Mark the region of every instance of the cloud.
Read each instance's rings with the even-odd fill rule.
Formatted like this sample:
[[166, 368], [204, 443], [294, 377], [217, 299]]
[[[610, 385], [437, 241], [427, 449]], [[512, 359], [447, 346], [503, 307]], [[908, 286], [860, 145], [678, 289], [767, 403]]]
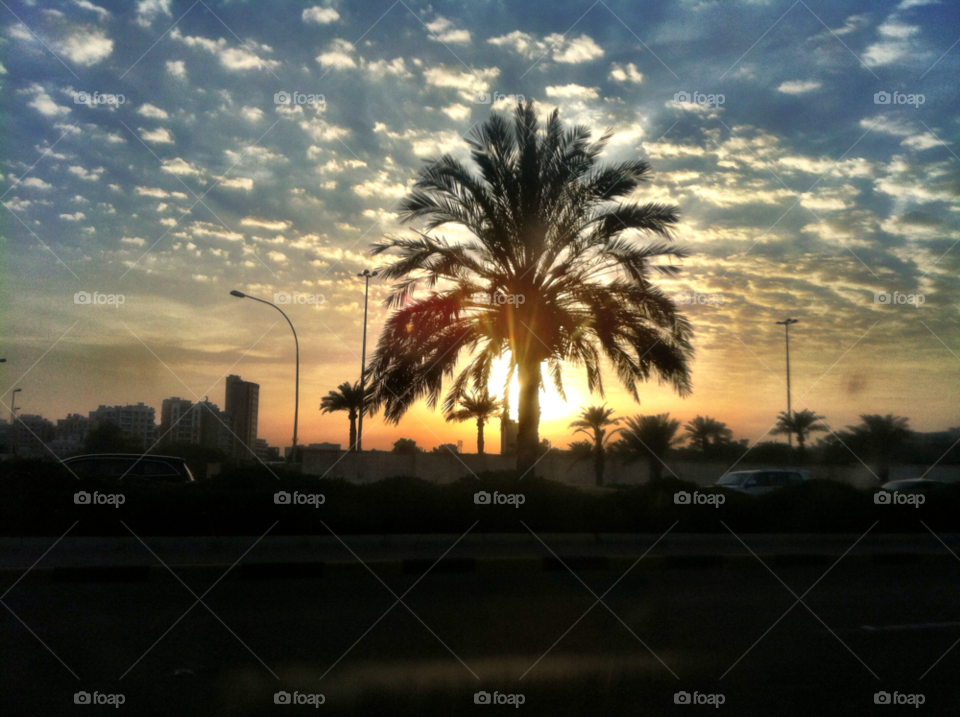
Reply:
[[787, 94], [796, 95], [810, 92], [821, 88], [822, 83], [818, 81], [803, 81], [796, 80], [792, 81], [786, 81], [780, 84], [777, 88], [778, 91]]
[[78, 222], [85, 219], [85, 214], [79, 211], [73, 214], [60, 214], [59, 217], [61, 220], [74, 222]]
[[253, 180], [249, 178], [234, 178], [230, 179], [225, 179], [220, 182], [218, 186], [229, 189], [239, 189], [249, 191], [253, 189]]
[[189, 47], [201, 49], [219, 58], [221, 66], [231, 71], [238, 70], [264, 69], [271, 71], [280, 67], [281, 63], [276, 60], [266, 60], [260, 57], [257, 53], [267, 54], [272, 52], [272, 47], [250, 40], [245, 41], [241, 47], [228, 47], [227, 42], [223, 37], [215, 41], [208, 38], [197, 36], [186, 36], [181, 33], [179, 27], [175, 27], [168, 35], [173, 39], [179, 41]]
[[890, 18], [878, 27], [878, 32], [882, 39], [878, 42], [870, 45], [863, 54], [863, 61], [869, 67], [875, 67], [894, 63], [908, 55], [914, 54], [911, 44], [910, 39], [919, 32], [919, 27], [906, 24], [895, 18]]
[[538, 59], [549, 53], [551, 58], [556, 62], [567, 64], [576, 64], [600, 58], [605, 52], [585, 33], [576, 38], [568, 38], [564, 35], [558, 34], [549, 35], [538, 41], [535, 36], [516, 30], [506, 35], [488, 39], [488, 43], [509, 49], [529, 59]]
[[149, 103], [144, 103], [138, 110], [138, 114], [147, 117], [159, 119], [167, 119], [169, 115], [166, 111]]
[[334, 8], [315, 6], [311, 8], [304, 9], [301, 15], [302, 21], [306, 24], [330, 24], [340, 19], [340, 15]]
[[398, 57], [391, 61], [380, 60], [364, 64], [364, 70], [374, 79], [381, 79], [388, 76], [408, 78], [413, 76], [406, 67], [404, 59]]
[[91, 171], [86, 170], [83, 166], [70, 166], [68, 169], [69, 172], [77, 176], [81, 179], [87, 181], [98, 181], [101, 174], [106, 170], [102, 167], [99, 167]]
[[145, 141], [152, 144], [174, 144], [174, 138], [168, 129], [164, 128], [160, 128], [146, 132], [143, 128], [138, 128], [141, 133], [141, 138]]
[[246, 120], [253, 122], [258, 122], [263, 118], [264, 114], [261, 109], [253, 107], [243, 107], [240, 113]]
[[66, 32], [61, 39], [54, 41], [53, 46], [74, 63], [87, 67], [97, 64], [111, 55], [114, 45], [113, 41], [108, 38], [105, 31], [99, 28], [84, 25], [73, 28]]
[[434, 21], [426, 24], [427, 29], [431, 32], [431, 39], [437, 41], [447, 44], [468, 44], [471, 40], [471, 35], [468, 31], [460, 29], [455, 29], [453, 22], [439, 15]]
[[452, 68], [441, 65], [424, 70], [424, 78], [428, 85], [441, 88], [451, 88], [459, 90], [461, 98], [472, 102], [476, 94], [489, 90], [491, 81], [495, 80], [499, 74], [499, 69], [495, 67], [466, 72], [456, 68]]
[[145, 28], [149, 28], [155, 19], [162, 15], [172, 19], [172, 14], [170, 7], [172, 0], [140, 0], [137, 4], [137, 17], [136, 21], [138, 25]]
[[166, 71], [171, 75], [178, 78], [186, 78], [186, 70], [184, 61], [167, 61], [165, 64]]
[[248, 226], [264, 228], [270, 231], [283, 231], [287, 229], [291, 226], [291, 222], [284, 220], [270, 220], [253, 217], [245, 217], [239, 222], [243, 226]]
[[627, 82], [637, 84], [642, 83], [643, 75], [638, 70], [636, 66], [631, 62], [624, 66], [613, 62], [609, 76], [611, 80], [622, 83]]
[[27, 104], [44, 115], [53, 117], [67, 114], [70, 112], [70, 108], [58, 105], [53, 100], [40, 84], [35, 84], [20, 92], [27, 92], [35, 94], [33, 99]]
[[204, 170], [178, 157], [170, 160], [163, 160], [163, 164], [162, 171], [170, 173], [179, 176], [199, 176], [203, 174]]
[[596, 99], [598, 96], [598, 88], [591, 88], [573, 84], [561, 86], [547, 86], [545, 92], [548, 97], [573, 98], [582, 100], [591, 99]]
[[374, 197], [388, 197], [399, 198], [404, 196], [407, 190], [404, 184], [398, 183], [391, 183], [386, 172], [379, 172], [376, 180], [369, 180], [353, 186], [353, 191], [358, 195], [365, 198]]
[[355, 68], [357, 64], [350, 54], [354, 52], [355, 48], [350, 42], [339, 38], [332, 41], [328, 46], [327, 50], [316, 57], [316, 61], [324, 67], [339, 69]]
[[52, 188], [52, 185], [39, 178], [33, 177], [29, 177], [20, 183], [21, 186], [42, 190], [48, 190]]
[[75, 5], [83, 9], [96, 13], [101, 20], [109, 18], [111, 14], [108, 10], [94, 4], [88, 0], [74, 0]]
[[441, 111], [455, 121], [460, 121], [468, 118], [471, 114], [471, 109], [469, 106], [460, 104], [455, 104], [443, 108]]

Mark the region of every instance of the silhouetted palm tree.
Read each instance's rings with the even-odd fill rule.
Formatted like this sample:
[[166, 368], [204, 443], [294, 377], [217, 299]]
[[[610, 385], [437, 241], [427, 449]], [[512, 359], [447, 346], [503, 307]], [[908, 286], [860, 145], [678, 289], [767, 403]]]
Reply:
[[445, 420], [461, 422], [472, 419], [476, 419], [477, 431], [477, 451], [479, 455], [484, 454], [484, 425], [490, 419], [499, 415], [501, 408], [501, 403], [496, 396], [491, 396], [486, 389], [461, 397], [459, 401], [461, 408], [449, 413]]
[[[462, 242], [420, 232], [417, 238], [386, 237], [372, 247], [375, 255], [394, 249], [400, 254], [382, 273], [395, 282], [385, 304], [395, 309], [384, 326], [372, 364], [378, 405], [384, 404], [386, 419], [396, 423], [414, 402], [424, 397], [432, 408], [440, 402], [443, 378], [453, 378], [457, 363], [465, 362], [444, 399], [444, 411], [450, 411], [472, 383], [474, 391], [487, 387], [494, 360], [509, 354], [510, 375], [519, 374], [518, 469], [528, 471], [535, 463], [538, 449], [539, 391], [543, 383], [542, 363], [562, 396], [562, 363], [568, 361], [585, 368], [589, 389], [603, 395], [602, 355], [611, 362], [620, 381], [637, 401], [637, 384], [655, 377], [685, 396], [690, 390], [691, 326], [670, 298], [649, 280], [651, 268], [671, 277], [678, 267], [654, 261], [684, 258], [687, 253], [670, 243], [679, 210], [670, 204], [626, 201], [650, 177], [649, 163], [636, 158], [603, 167], [597, 158], [612, 135], [607, 132], [594, 142], [587, 126], [564, 127], [556, 110], [542, 126], [531, 103], [517, 106], [511, 122], [495, 113], [468, 138], [474, 166], [469, 168], [448, 154], [422, 168], [412, 191], [399, 205], [403, 221], [425, 219], [427, 233], [450, 224], [464, 227], [473, 236]], [[431, 292], [416, 300], [412, 292], [421, 281]], [[641, 235], [654, 235], [659, 241], [640, 243]]]
[[[359, 381], [353, 384], [345, 382], [338, 386], [336, 391], [330, 391], [321, 401], [320, 408], [322, 413], [328, 413], [346, 411], [350, 422], [348, 450], [355, 451], [357, 443], [357, 421], [362, 404], [360, 385]], [[371, 415], [371, 399], [373, 391], [372, 387], [367, 386], [365, 389], [367, 409], [364, 415]]]
[[708, 453], [711, 447], [716, 447], [731, 440], [733, 434], [731, 429], [727, 428], [726, 424], [713, 418], [698, 415], [686, 424], [684, 428], [688, 435], [691, 445], [704, 454]]
[[796, 436], [798, 445], [798, 455], [801, 463], [805, 459], [806, 451], [805, 445], [810, 432], [825, 432], [830, 431], [826, 425], [818, 422], [823, 421], [824, 417], [817, 414], [813, 410], [806, 409], [798, 412], [794, 411], [791, 415], [781, 411], [776, 427], [771, 432], [772, 434]]
[[847, 426], [851, 431], [852, 451], [865, 453], [869, 459], [877, 462], [879, 479], [883, 484], [889, 481], [891, 461], [912, 433], [909, 427], [909, 418], [890, 415], [882, 416], [878, 414], [864, 414], [860, 416], [862, 423], [856, 426]]
[[620, 422], [620, 418], [614, 419], [610, 417], [615, 411], [604, 406], [591, 406], [581, 410], [581, 418], [571, 423], [569, 427], [577, 427], [576, 433], [584, 433], [592, 439], [592, 451], [594, 459], [595, 480], [597, 486], [602, 486], [605, 468], [605, 443], [620, 429], [614, 429], [608, 433], [608, 428], [614, 426]]
[[680, 425], [680, 420], [671, 419], [669, 413], [653, 415], [641, 415], [625, 418], [626, 426], [621, 429], [621, 450], [632, 458], [643, 457], [648, 461], [651, 481], [656, 481], [661, 478], [667, 455], [670, 448], [681, 440], [675, 437]]

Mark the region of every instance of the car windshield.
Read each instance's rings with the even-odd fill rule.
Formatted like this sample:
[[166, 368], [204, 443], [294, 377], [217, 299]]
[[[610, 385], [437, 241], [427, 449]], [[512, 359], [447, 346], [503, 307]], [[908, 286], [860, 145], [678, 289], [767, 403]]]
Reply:
[[721, 477], [717, 484], [723, 486], [739, 486], [743, 485], [751, 474], [744, 472], [738, 472], [725, 475], [726, 476]]

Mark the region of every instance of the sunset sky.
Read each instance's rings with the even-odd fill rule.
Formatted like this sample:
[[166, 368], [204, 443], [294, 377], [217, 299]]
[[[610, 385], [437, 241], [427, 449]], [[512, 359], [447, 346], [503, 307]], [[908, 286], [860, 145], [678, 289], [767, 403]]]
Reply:
[[[290, 2], [141, 0], [37, 2], [10, 0], [0, 11], [0, 75], [4, 145], [0, 169], [3, 320], [0, 379], [4, 416], [17, 385], [21, 410], [54, 419], [107, 404], [146, 402], [158, 409], [165, 396], [222, 401], [228, 372], [260, 384], [260, 437], [287, 446], [292, 433], [294, 348], [287, 323], [270, 307], [228, 296], [232, 288], [272, 301], [277, 291], [323, 296], [323, 303], [285, 306], [299, 333], [301, 354], [300, 442], [347, 442], [347, 419], [318, 413], [322, 394], [359, 374], [364, 287], [356, 272], [382, 264], [368, 249], [386, 233], [404, 233], [395, 210], [423, 162], [447, 152], [469, 160], [462, 137], [494, 111], [508, 111], [512, 94], [535, 100], [543, 115], [558, 106], [563, 120], [615, 131], [603, 161], [647, 157], [656, 174], [635, 199], [675, 202], [683, 212], [676, 239], [692, 253], [679, 278], [658, 280], [670, 295], [700, 299], [682, 306], [696, 330], [692, 396], [681, 400], [667, 386], [645, 385], [637, 406], [608, 373], [606, 400], [621, 414], [669, 412], [685, 421], [700, 413], [726, 421], [737, 438], [761, 439], [786, 405], [783, 327], [774, 323], [790, 315], [794, 408], [814, 408], [837, 431], [866, 413], [905, 414], [918, 431], [960, 426], [960, 181], [958, 83], [960, 76], [960, 6], [955, 2], [652, 2], [521, 0], [498, 2], [335, 2], [316, 6]], [[420, 403], [396, 428], [368, 418], [364, 448], [387, 448], [402, 435], [426, 447], [461, 439], [475, 450], [473, 424], [452, 424]], [[546, 396], [540, 434], [562, 447], [573, 439], [566, 426], [591, 399], [580, 373], [569, 370], [568, 403]], [[389, 287], [372, 281], [368, 348], [371, 353], [387, 312], [380, 305]], [[123, 295], [120, 306], [76, 304], [75, 293]], [[323, 102], [276, 104], [277, 93], [322, 95]], [[917, 297], [906, 303], [875, 304], [881, 292]], [[685, 102], [679, 93], [714, 96], [715, 105]], [[496, 423], [487, 444], [498, 448]]]

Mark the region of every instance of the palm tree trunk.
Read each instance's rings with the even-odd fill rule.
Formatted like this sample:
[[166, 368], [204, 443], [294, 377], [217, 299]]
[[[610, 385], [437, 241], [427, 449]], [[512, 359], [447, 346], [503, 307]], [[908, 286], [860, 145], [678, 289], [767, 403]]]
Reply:
[[596, 485], [599, 487], [604, 485], [605, 459], [604, 453], [602, 445], [596, 446], [595, 461], [595, 473]]
[[484, 439], [484, 421], [482, 417], [478, 417], [477, 422], [477, 445], [478, 455], [483, 455], [485, 446]]
[[519, 387], [518, 428], [517, 470], [524, 474], [533, 469], [537, 461], [537, 455], [539, 444], [538, 427], [540, 415], [539, 392], [541, 375], [539, 362], [535, 360], [518, 361]]
[[350, 422], [349, 437], [349, 443], [348, 450], [355, 453], [357, 449], [357, 420], [355, 416], [351, 415], [349, 418]]

